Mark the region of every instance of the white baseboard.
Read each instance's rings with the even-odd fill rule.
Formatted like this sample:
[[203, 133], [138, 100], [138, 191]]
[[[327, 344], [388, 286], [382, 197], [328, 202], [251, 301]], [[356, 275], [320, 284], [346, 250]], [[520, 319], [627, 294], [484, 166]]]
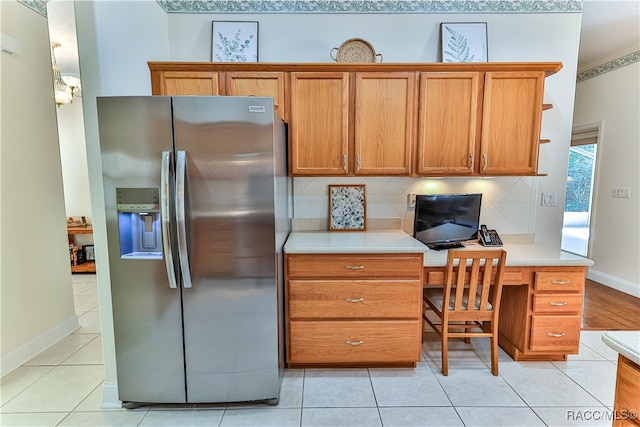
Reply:
[[122, 409], [122, 403], [118, 397], [118, 388], [116, 382], [104, 382], [102, 387], [103, 393], [103, 397], [101, 407], [103, 409]]
[[23, 345], [3, 355], [1, 359], [1, 366], [0, 375], [3, 377], [21, 366], [27, 362], [74, 332], [80, 328], [80, 325], [77, 317], [74, 313], [74, 315], [53, 328], [27, 342]]
[[588, 268], [586, 276], [589, 279], [597, 282], [609, 287], [631, 295], [637, 298], [640, 298], [640, 285], [615, 277], [608, 274], [597, 271], [592, 268]]

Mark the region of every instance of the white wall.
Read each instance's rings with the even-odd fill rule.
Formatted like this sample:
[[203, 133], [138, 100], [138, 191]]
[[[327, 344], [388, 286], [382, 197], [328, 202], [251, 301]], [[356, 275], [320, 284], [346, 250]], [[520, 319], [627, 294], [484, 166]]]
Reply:
[[103, 407], [118, 407], [118, 402], [116, 380], [117, 380], [108, 258], [103, 192], [101, 160], [98, 132], [96, 96], [135, 95], [150, 95], [150, 76], [146, 62], [148, 57], [168, 55], [168, 34], [166, 13], [153, 1], [126, 2], [114, 1], [77, 1], [75, 5], [79, 55], [83, 86], [83, 109], [91, 201], [94, 224], [94, 235], [100, 316], [103, 347], [103, 359], [105, 370], [105, 381], [103, 387]]
[[[635, 62], [577, 83], [574, 119], [574, 126], [597, 125], [601, 127], [598, 143], [592, 223], [592, 234], [589, 255], [596, 263], [589, 270], [589, 278], [636, 296], [640, 297], [640, 215], [640, 128], [639, 124], [640, 110], [640, 62]], [[630, 187], [631, 199], [611, 198], [613, 187]]]
[[92, 219], [88, 176], [88, 172], [82, 108], [82, 97], [75, 97], [73, 102], [59, 107], [57, 111], [64, 190], [64, 200], [66, 216], [85, 216], [88, 223], [93, 223]]
[[[95, 106], [95, 95], [147, 95], [151, 93], [147, 61], [210, 61], [211, 21], [216, 20], [256, 20], [260, 22], [260, 62], [330, 62], [329, 51], [348, 38], [361, 37], [370, 41], [386, 62], [433, 62], [437, 60], [439, 23], [443, 21], [487, 21], [489, 29], [489, 61], [561, 61], [565, 68], [546, 80], [545, 102], [554, 104], [554, 109], [544, 112], [542, 136], [553, 141], [541, 148], [540, 171], [549, 176], [531, 179], [530, 188], [524, 196], [535, 206], [540, 191], [552, 191], [564, 194], [573, 105], [580, 24], [580, 13], [456, 15], [384, 15], [337, 15], [333, 14], [255, 15], [166, 14], [153, 2], [139, 2], [98, 1], [76, 3], [76, 8], [84, 97], [85, 125], [95, 231], [101, 316], [105, 357], [105, 375], [107, 385], [115, 383], [115, 366], [105, 233]], [[533, 217], [527, 220], [527, 226], [532, 228], [538, 241], [559, 248], [562, 217], [562, 201], [557, 208], [536, 209]], [[114, 397], [105, 387], [105, 402]]]
[[[316, 14], [269, 15], [265, 14], [244, 14], [240, 16], [197, 14], [169, 14], [170, 58], [154, 57], [154, 61], [209, 61], [211, 48], [211, 22], [215, 20], [259, 21], [259, 62], [332, 62], [329, 52], [348, 38], [360, 37], [370, 42], [386, 62], [436, 62], [438, 58], [439, 26], [441, 22], [480, 21], [488, 23], [488, 40], [489, 60], [494, 62], [525, 61], [529, 62], [560, 61], [565, 65], [560, 72], [546, 79], [545, 102], [554, 104], [553, 109], [543, 112], [542, 137], [551, 139], [552, 143], [541, 146], [539, 172], [549, 176], [533, 179], [494, 178], [490, 181], [453, 179], [440, 181], [436, 187], [442, 191], [486, 188], [486, 207], [483, 218], [490, 226], [511, 234], [535, 234], [535, 242], [560, 247], [563, 204], [571, 129], [581, 14], [449, 14], [445, 15], [423, 14], [324, 15]], [[377, 191], [381, 186], [380, 179], [342, 178], [333, 180], [321, 179], [315, 185], [296, 179], [294, 204], [296, 217], [323, 218], [327, 217], [326, 185], [330, 183], [366, 183], [370, 189]], [[401, 216], [405, 229], [412, 223], [412, 212], [402, 211], [406, 194], [434, 185], [432, 180], [411, 180], [391, 178], [382, 184], [398, 190], [392, 195], [386, 195], [385, 190], [368, 199], [373, 209], [368, 209], [368, 217]], [[560, 199], [556, 208], [539, 208], [541, 192], [556, 192]], [[554, 31], [539, 31], [543, 27]]]
[[68, 250], [59, 146], [58, 141], [47, 23], [46, 18], [16, 1], [1, 1], [2, 33], [19, 41], [23, 52], [16, 57], [2, 51], [1, 164], [0, 170], [2, 199], [1, 214], [1, 311], [2, 375], [8, 373], [79, 327], [74, 311]]

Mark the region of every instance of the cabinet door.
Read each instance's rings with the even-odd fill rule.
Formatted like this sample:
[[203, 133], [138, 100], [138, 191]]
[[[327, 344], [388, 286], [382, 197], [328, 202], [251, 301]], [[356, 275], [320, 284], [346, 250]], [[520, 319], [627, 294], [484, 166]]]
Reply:
[[413, 129], [414, 123], [415, 88], [416, 74], [409, 72], [362, 72], [355, 75], [355, 119], [354, 128], [355, 174], [366, 175], [409, 175], [411, 171], [411, 152], [415, 133]]
[[233, 96], [262, 96], [273, 97], [276, 108], [282, 120], [286, 122], [288, 119], [286, 112], [285, 101], [285, 74], [281, 72], [225, 72], [225, 94]]
[[420, 78], [420, 86], [417, 155], [417, 173], [421, 175], [466, 175], [474, 173], [477, 158], [475, 154], [478, 104], [479, 72], [436, 73], [421, 73]]
[[531, 175], [537, 173], [537, 168], [545, 72], [487, 72], [485, 78], [481, 147], [482, 156], [480, 168], [480, 174], [507, 175]]
[[292, 72], [291, 77], [291, 102], [290, 151], [291, 174], [299, 176], [336, 175], [345, 175], [348, 171], [348, 131], [349, 117], [348, 110], [349, 88], [349, 73], [333, 72]]
[[166, 71], [161, 74], [160, 81], [160, 92], [153, 94], [164, 95], [220, 95], [219, 83], [218, 78], [218, 73], [214, 72], [196, 72], [174, 71]]

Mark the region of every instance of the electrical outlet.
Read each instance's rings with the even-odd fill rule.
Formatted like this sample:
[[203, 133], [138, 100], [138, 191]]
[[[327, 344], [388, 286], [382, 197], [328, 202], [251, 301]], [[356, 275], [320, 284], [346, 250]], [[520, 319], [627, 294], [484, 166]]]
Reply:
[[542, 193], [542, 201], [541, 205], [545, 207], [555, 207], [557, 204], [557, 193], [555, 192], [544, 192], [546, 193]]
[[630, 198], [630, 188], [628, 187], [614, 187], [612, 190], [612, 197], [615, 198]]
[[409, 193], [407, 197], [408, 199], [407, 201], [409, 209], [410, 208], [415, 208], [416, 198], [417, 193]]

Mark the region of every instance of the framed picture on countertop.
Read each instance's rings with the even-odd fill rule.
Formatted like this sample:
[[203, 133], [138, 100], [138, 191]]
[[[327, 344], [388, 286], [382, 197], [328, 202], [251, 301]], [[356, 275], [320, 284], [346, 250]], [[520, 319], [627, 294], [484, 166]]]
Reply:
[[329, 185], [329, 231], [366, 231], [366, 200], [365, 185]]

